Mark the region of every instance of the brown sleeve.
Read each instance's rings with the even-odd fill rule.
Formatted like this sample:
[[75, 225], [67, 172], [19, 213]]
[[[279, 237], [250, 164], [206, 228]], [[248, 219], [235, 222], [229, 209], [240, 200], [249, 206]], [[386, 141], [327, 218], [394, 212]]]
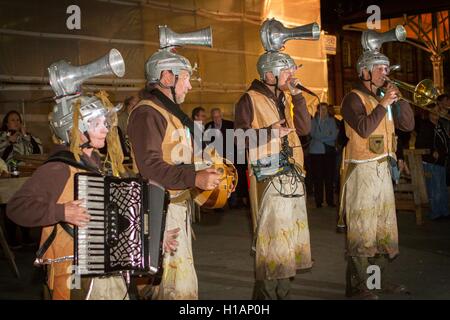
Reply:
[[129, 119], [128, 134], [133, 150], [137, 166], [141, 175], [145, 178], [153, 180], [168, 189], [180, 190], [195, 187], [195, 170], [193, 165], [189, 166], [178, 166], [169, 164], [163, 160], [162, 147], [162, 142], [164, 138], [167, 126], [167, 122], [161, 114], [156, 109], [146, 106], [142, 106], [133, 111]]
[[7, 216], [13, 221], [19, 225], [27, 227], [47, 226], [55, 224], [64, 220], [64, 204], [56, 204], [65, 187], [70, 175], [70, 170], [67, 164], [56, 162], [45, 164], [38, 168], [35, 172], [14, 195], [7, 204]]
[[362, 101], [356, 93], [350, 92], [344, 99], [342, 105], [342, 111], [343, 118], [358, 134], [363, 138], [368, 138], [377, 127], [384, 117], [387, 111], [382, 105], [378, 104], [374, 110], [368, 115]]
[[294, 107], [293, 112], [294, 110], [294, 125], [298, 136], [304, 136], [309, 134], [311, 130], [311, 116], [308, 111], [306, 105], [306, 100], [302, 94], [298, 94], [292, 97], [292, 102]]
[[[255, 130], [255, 135], [248, 134], [248, 138], [245, 143], [247, 149], [249, 144], [249, 139], [252, 139], [252, 143], [255, 143], [255, 145], [266, 144], [270, 141], [271, 137], [271, 131], [269, 127], [265, 128], [262, 128], [262, 130], [266, 130], [267, 136], [267, 141], [263, 142], [260, 138], [260, 129], [256, 129], [252, 128], [253, 116], [254, 118], [252, 102], [250, 97], [246, 92], [238, 102], [235, 107], [235, 112], [234, 129], [242, 129], [246, 135], [249, 129]], [[256, 135], [256, 141], [254, 139]]]
[[409, 132], [415, 129], [414, 128], [415, 124], [414, 113], [410, 105], [407, 101], [403, 100], [399, 100], [398, 105], [394, 104], [394, 123], [396, 128], [403, 131], [408, 132]]

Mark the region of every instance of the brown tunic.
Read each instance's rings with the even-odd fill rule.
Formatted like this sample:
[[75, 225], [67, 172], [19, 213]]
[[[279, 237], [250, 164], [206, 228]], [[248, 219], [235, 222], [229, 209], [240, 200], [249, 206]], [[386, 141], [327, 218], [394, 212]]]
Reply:
[[[62, 193], [70, 175], [69, 165], [61, 162], [50, 162], [39, 167], [35, 172], [14, 195], [7, 204], [7, 216], [13, 221], [21, 226], [32, 227], [53, 225], [60, 222], [64, 221], [64, 204], [56, 204]], [[91, 159], [84, 155], [82, 159], [98, 168], [100, 161], [98, 154], [93, 151]]]
[[[176, 190], [187, 189], [195, 187], [195, 171], [194, 166], [183, 166], [171, 165], [163, 160], [162, 150], [161, 146], [164, 138], [167, 126], [167, 122], [161, 114], [156, 109], [146, 106], [140, 106], [131, 113], [128, 124], [128, 133], [129, 139], [132, 145], [136, 163], [140, 173], [145, 179], [152, 179], [166, 188]], [[162, 103], [153, 95], [147, 91], [143, 91], [143, 99], [149, 99], [162, 108], [166, 109]]]
[[[344, 119], [362, 138], [368, 138], [378, 126], [386, 114], [387, 110], [379, 103], [369, 116], [368, 115], [362, 101], [355, 93], [351, 92], [344, 97], [341, 111]], [[403, 131], [412, 131], [414, 128], [414, 113], [409, 103], [401, 99], [398, 103], [400, 108], [393, 107], [392, 110], [395, 127]], [[366, 88], [362, 83], [358, 83], [355, 87], [355, 89], [376, 97], [373, 93]]]
[[[306, 108], [306, 101], [303, 95], [299, 94], [291, 97], [294, 107], [294, 124], [298, 135], [301, 136], [307, 135], [311, 129], [311, 117]], [[251, 123], [253, 122], [254, 118], [253, 110], [250, 97], [246, 92], [238, 102], [235, 107], [235, 123], [234, 125], [235, 129], [240, 129], [247, 130], [252, 128]], [[273, 92], [262, 82], [255, 79], [248, 90], [254, 90], [263, 94], [273, 100], [276, 106], [282, 105], [285, 98], [282, 92], [277, 98]], [[284, 120], [284, 114], [280, 111], [280, 117]], [[268, 141], [270, 141], [270, 130], [268, 130]], [[258, 140], [257, 144], [264, 143], [259, 141]], [[258, 132], [255, 136], [259, 137]], [[269, 129], [268, 127], [263, 129]], [[258, 130], [257, 128], [252, 130]]]

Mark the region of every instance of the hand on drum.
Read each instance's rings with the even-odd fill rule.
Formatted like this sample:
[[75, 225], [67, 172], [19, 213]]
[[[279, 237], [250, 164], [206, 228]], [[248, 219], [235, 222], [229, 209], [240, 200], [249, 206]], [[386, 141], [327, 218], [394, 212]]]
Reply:
[[220, 182], [220, 176], [221, 176], [216, 170], [212, 168], [208, 168], [208, 169], [197, 172], [195, 179], [195, 186], [200, 189], [203, 190], [212, 190], [216, 188], [219, 184]]

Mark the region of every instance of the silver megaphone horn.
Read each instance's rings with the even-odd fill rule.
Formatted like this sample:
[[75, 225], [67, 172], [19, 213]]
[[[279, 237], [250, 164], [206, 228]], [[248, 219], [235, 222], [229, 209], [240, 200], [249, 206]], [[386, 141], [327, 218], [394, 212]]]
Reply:
[[265, 20], [260, 30], [260, 36], [263, 46], [266, 51], [278, 51], [283, 47], [285, 42], [292, 39], [301, 40], [318, 40], [320, 36], [320, 27], [317, 23], [313, 23], [297, 27], [292, 28], [288, 28], [284, 27], [282, 23], [273, 18]]
[[212, 31], [211, 26], [197, 31], [184, 33], [176, 33], [166, 26], [159, 26], [159, 31], [160, 49], [176, 46], [190, 45], [194, 45], [212, 47]]
[[98, 76], [113, 74], [119, 77], [123, 77], [125, 73], [125, 64], [120, 52], [116, 49], [111, 49], [108, 54], [89, 64], [80, 66], [73, 66], [63, 60], [54, 63], [48, 68], [50, 84], [57, 97], [75, 94], [80, 92], [82, 83], [87, 79]]
[[363, 31], [361, 39], [361, 43], [364, 50], [371, 51], [379, 51], [383, 43], [387, 42], [398, 41], [402, 42], [406, 40], [407, 33], [405, 28], [401, 25], [397, 25], [394, 29], [383, 33], [375, 32], [377, 31], [371, 30]]

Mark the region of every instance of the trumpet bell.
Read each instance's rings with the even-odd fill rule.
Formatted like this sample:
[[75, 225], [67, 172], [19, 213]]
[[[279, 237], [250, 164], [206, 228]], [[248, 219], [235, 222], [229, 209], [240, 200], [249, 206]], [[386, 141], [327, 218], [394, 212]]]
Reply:
[[406, 98], [402, 95], [401, 99], [406, 101], [419, 107], [423, 107], [428, 105], [437, 101], [438, 92], [434, 85], [432, 80], [428, 79], [425, 79], [421, 81], [416, 85], [409, 84], [405, 82], [395, 79], [387, 79], [387, 82], [390, 82], [396, 85], [398, 88], [410, 93], [411, 95], [411, 99]]
[[432, 103], [436, 102], [436, 101], [438, 94], [437, 90], [434, 86], [433, 81], [429, 79], [425, 79], [421, 81], [420, 81], [416, 87], [415, 86], [414, 95], [414, 103], [420, 106], [425, 106]]

